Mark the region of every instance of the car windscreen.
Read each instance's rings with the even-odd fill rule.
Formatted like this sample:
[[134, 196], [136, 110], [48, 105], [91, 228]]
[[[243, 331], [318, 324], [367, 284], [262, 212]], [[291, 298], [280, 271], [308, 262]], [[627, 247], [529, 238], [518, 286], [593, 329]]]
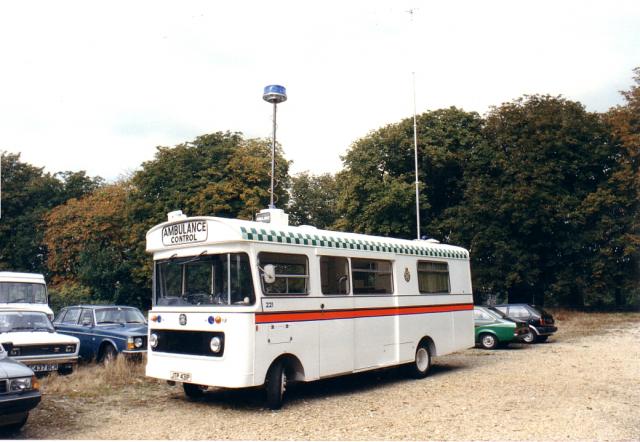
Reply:
[[96, 323], [99, 325], [104, 324], [124, 324], [137, 323], [142, 324], [146, 323], [145, 318], [139, 310], [132, 308], [112, 307], [114, 308], [103, 308], [95, 310]]
[[157, 306], [186, 305], [204, 306], [209, 305], [250, 305], [255, 303], [254, 289], [248, 255], [244, 253], [229, 253], [223, 254], [202, 255], [191, 257], [170, 259], [156, 262], [155, 271], [155, 300]]
[[6, 311], [0, 313], [0, 333], [19, 332], [32, 332], [39, 331], [54, 332], [54, 328], [46, 314], [41, 312]]
[[0, 282], [0, 303], [26, 303], [47, 304], [46, 287], [44, 284], [35, 283], [13, 282]]

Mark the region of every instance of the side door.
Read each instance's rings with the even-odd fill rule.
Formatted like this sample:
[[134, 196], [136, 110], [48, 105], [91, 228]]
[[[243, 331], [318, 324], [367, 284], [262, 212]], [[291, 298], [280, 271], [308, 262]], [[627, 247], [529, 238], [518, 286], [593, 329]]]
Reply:
[[81, 357], [83, 350], [81, 335], [81, 329], [78, 324], [82, 309], [79, 307], [69, 307], [65, 313], [61, 313], [58, 318], [56, 318], [55, 328], [60, 333], [76, 337], [81, 341], [79, 350]]
[[88, 360], [92, 360], [96, 354], [96, 346], [95, 325], [93, 309], [87, 308], [83, 308], [78, 321], [78, 331], [76, 337], [80, 338], [80, 354], [83, 359]]
[[345, 257], [319, 256], [322, 295], [320, 307], [322, 319], [319, 323], [319, 367], [320, 377], [324, 377], [342, 373], [351, 373], [354, 368], [354, 320], [348, 317], [350, 312], [353, 308], [353, 298], [351, 294], [351, 282], [349, 266], [349, 260]]

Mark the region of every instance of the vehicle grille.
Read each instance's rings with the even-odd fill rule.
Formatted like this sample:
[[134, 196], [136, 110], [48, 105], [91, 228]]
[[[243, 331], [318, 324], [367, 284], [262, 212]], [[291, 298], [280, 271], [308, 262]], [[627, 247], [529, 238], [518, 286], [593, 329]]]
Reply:
[[0, 394], [6, 393], [7, 391], [7, 387], [8, 381], [4, 380], [0, 380]]
[[[65, 344], [58, 344], [54, 345], [44, 345], [22, 346], [16, 346], [12, 349], [19, 349], [19, 353], [15, 356], [31, 356], [50, 355], [54, 355], [71, 354], [75, 352], [75, 344], [63, 345]], [[71, 352], [67, 352], [67, 347], [69, 347], [73, 350]]]
[[[157, 334], [158, 340], [158, 344], [156, 348], [150, 349], [155, 352], [172, 353], [188, 355], [219, 357], [223, 355], [225, 346], [224, 333], [218, 332], [186, 331], [166, 330], [152, 330], [151, 333]], [[220, 337], [222, 343], [221, 350], [217, 353], [212, 352], [209, 346], [211, 339], [216, 336]]]

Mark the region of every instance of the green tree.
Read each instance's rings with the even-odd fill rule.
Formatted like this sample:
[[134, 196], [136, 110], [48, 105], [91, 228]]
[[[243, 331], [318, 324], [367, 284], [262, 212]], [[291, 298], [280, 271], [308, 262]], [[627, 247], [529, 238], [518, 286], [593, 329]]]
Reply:
[[336, 222], [338, 218], [337, 206], [338, 190], [337, 184], [335, 176], [328, 174], [313, 175], [308, 172], [303, 172], [296, 175], [291, 178], [290, 200], [288, 210], [291, 225], [312, 225], [320, 229], [326, 229]]
[[84, 172], [69, 172], [53, 175], [20, 160], [20, 154], [1, 152], [2, 182], [2, 216], [0, 220], [0, 269], [7, 270], [37, 272], [47, 274], [46, 259], [47, 250], [42, 243], [44, 229], [42, 219], [48, 210], [71, 197], [79, 197], [100, 185], [101, 178], [88, 178]]
[[585, 252], [583, 215], [585, 202], [610, 175], [614, 164], [614, 155], [606, 128], [599, 115], [587, 112], [581, 104], [558, 97], [544, 96], [528, 96], [493, 109], [487, 117], [484, 133], [487, 142], [474, 151], [469, 160], [464, 202], [448, 210], [443, 221], [451, 233], [451, 239], [470, 247], [473, 259], [475, 293], [492, 292], [514, 301], [541, 303], [547, 302], [578, 306], [583, 305], [584, 284], [579, 279], [584, 269]]
[[[165, 221], [168, 211], [181, 210], [189, 216], [200, 215], [250, 219], [269, 203], [271, 145], [268, 140], [244, 139], [240, 133], [218, 132], [197, 137], [194, 141], [180, 144], [174, 147], [159, 147], [153, 160], [143, 163], [142, 168], [131, 178], [132, 190], [128, 198], [128, 225], [136, 246], [132, 253], [133, 264], [132, 275], [136, 285], [151, 290], [152, 261], [145, 251], [145, 234], [153, 226]], [[289, 176], [288, 172], [289, 164], [278, 146], [276, 154], [275, 202], [281, 207], [285, 207], [288, 199]]]
[[[346, 168], [336, 176], [339, 187], [338, 207], [341, 218], [334, 224], [337, 228], [361, 232], [411, 238], [416, 237], [414, 143], [413, 136], [413, 119], [405, 119], [399, 123], [386, 126], [355, 142], [343, 159]], [[439, 221], [444, 210], [459, 203], [463, 196], [465, 163], [468, 155], [482, 143], [482, 120], [477, 113], [468, 113], [454, 107], [425, 113], [417, 117], [421, 223], [421, 230], [425, 235], [443, 237], [445, 233]]]

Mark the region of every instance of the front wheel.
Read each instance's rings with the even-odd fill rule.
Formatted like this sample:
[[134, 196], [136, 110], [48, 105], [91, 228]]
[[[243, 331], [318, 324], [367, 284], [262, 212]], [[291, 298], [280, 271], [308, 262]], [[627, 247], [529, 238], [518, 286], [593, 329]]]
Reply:
[[191, 399], [199, 399], [203, 397], [208, 388], [206, 386], [202, 385], [186, 383], [183, 383], [183, 388], [186, 395], [188, 397]]
[[282, 361], [278, 361], [272, 365], [267, 374], [265, 383], [266, 399], [268, 407], [273, 410], [281, 409], [287, 384], [287, 379], [285, 367]]
[[418, 347], [416, 351], [415, 358], [413, 363], [409, 365], [409, 375], [414, 378], [419, 379], [426, 377], [430, 368], [431, 364], [431, 357], [430, 352], [426, 344], [422, 343]]
[[112, 363], [117, 359], [118, 353], [116, 349], [110, 344], [106, 344], [102, 352], [102, 354], [100, 360], [103, 364], [108, 365]]
[[543, 343], [541, 342], [546, 342], [549, 336], [538, 336], [537, 339], [538, 342]]
[[483, 348], [491, 350], [496, 348], [497, 347], [499, 342], [497, 338], [493, 335], [489, 333], [485, 333], [480, 336], [480, 343]]

